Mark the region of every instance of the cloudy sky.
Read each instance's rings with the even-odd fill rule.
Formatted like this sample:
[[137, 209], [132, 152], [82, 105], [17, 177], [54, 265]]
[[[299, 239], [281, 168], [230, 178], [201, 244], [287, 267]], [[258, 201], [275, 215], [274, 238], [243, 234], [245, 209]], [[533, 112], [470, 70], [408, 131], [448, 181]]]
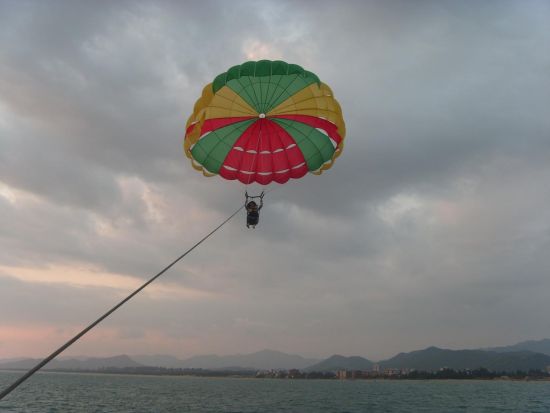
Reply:
[[452, 348], [473, 348], [550, 337], [550, 57], [549, 1], [425, 1], [323, 2], [295, 1], [81, 2], [0, 0], [0, 358], [46, 355], [184, 251], [239, 206], [245, 189], [241, 184], [203, 176], [192, 169], [182, 150], [183, 129], [203, 86], [229, 67], [247, 60], [280, 59], [302, 65], [331, 86], [342, 107], [347, 127], [346, 148], [330, 172], [281, 185], [267, 196], [258, 229], [246, 230], [243, 214], [70, 349], [66, 355], [167, 354], [183, 357], [208, 353], [227, 354], [251, 352], [268, 348], [320, 358], [336, 353], [378, 359], [431, 345]]

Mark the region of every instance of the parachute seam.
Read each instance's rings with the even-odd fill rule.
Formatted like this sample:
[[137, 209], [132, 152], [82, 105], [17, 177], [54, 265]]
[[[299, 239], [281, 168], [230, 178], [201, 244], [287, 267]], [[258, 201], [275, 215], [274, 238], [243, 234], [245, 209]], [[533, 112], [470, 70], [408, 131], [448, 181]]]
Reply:
[[[267, 81], [266, 100], [270, 93], [271, 85], [275, 84], [272, 82], [271, 81], [273, 75], [271, 73], [270, 76], [268, 83]], [[266, 113], [269, 111], [267, 110], [269, 106], [268, 105], [266, 101], [265, 107], [263, 109], [262, 113]]]
[[[252, 78], [249, 77], [250, 82], [250, 86], [251, 88], [257, 103], [256, 106], [259, 110], [260, 109], [261, 101], [258, 97], [256, 93], [256, 91], [254, 87], [254, 82], [251, 80], [254, 79], [255, 81], [256, 77], [252, 77]], [[259, 79], [257, 83], [260, 83]]]
[[[291, 122], [292, 123], [286, 125], [286, 126], [295, 131], [303, 137], [302, 141], [306, 140], [314, 147], [317, 152], [317, 153], [322, 161], [321, 166], [325, 161], [324, 157], [322, 154], [320, 150], [310, 137], [310, 135], [314, 129], [310, 127], [312, 130], [307, 134], [306, 134], [296, 127], [294, 126], [293, 121], [286, 120], [287, 122]], [[309, 164], [309, 160], [316, 154], [313, 154], [307, 157], [303, 156], [305, 160], [308, 165], [308, 169], [310, 168]], [[299, 141], [298, 143], [295, 138], [295, 140], [297, 144], [299, 148], [300, 146]], [[309, 125], [305, 125], [307, 126], [309, 127]], [[328, 135], [326, 138], [328, 139]], [[317, 168], [313, 169], [316, 170]]]
[[[226, 110], [228, 109], [222, 106], [213, 105], [209, 105], [208, 108], [213, 108]], [[235, 110], [237, 112], [242, 113], [248, 116], [252, 116], [250, 113], [250, 111], [246, 112], [238, 110], [233, 109], [231, 110]], [[214, 118], [207, 118], [210, 119], [216, 119]], [[254, 113], [255, 115], [255, 110]]]
[[[242, 172], [242, 165], [244, 158], [244, 153], [247, 151], [243, 151], [239, 160], [239, 163], [237, 169], [238, 172]], [[252, 130], [250, 134], [248, 137], [247, 141], [243, 143], [243, 149], [247, 146], [248, 142], [251, 138], [253, 132]], [[256, 127], [257, 123], [257, 121], [254, 121], [249, 127], [249, 128]], [[245, 185], [248, 185], [248, 183], [245, 183]]]
[[[296, 78], [291, 81], [275, 99], [271, 99], [268, 106], [267, 107], [270, 112], [275, 107], [272, 107], [277, 100], [294, 84], [296, 80], [300, 79], [304, 82], [304, 86], [296, 91], [295, 90], [294, 94], [299, 92], [306, 88], [310, 85], [316, 82], [308, 83], [308, 80], [303, 78], [296, 74]], [[291, 97], [290, 95], [289, 98]], [[282, 103], [285, 101], [281, 102]]]
[[[258, 107], [257, 102], [257, 97], [256, 99], [251, 96], [246, 89], [245, 85], [240, 80], [245, 78], [244, 77], [240, 77], [237, 79], [232, 79], [233, 82], [233, 80], [239, 84], [242, 88], [242, 92], [247, 95], [250, 100], [253, 104], [252, 106], [255, 112], [257, 112]], [[239, 92], [235, 91], [228, 82], [227, 86], [233, 90], [238, 96]]]
[[[272, 182], [273, 180], [274, 173], [273, 156], [273, 143], [271, 139], [269, 139], [268, 142], [271, 155], [268, 159], [269, 159], [270, 165], [270, 180], [266, 183], [268, 184]], [[270, 132], [270, 136], [273, 136], [274, 131], [273, 128], [271, 120], [266, 122], [266, 127], [269, 131]]]
[[[216, 106], [208, 106], [214, 97], [213, 88], [213, 82], [204, 87], [202, 94], [195, 104], [192, 114], [187, 122], [186, 131], [192, 123], [195, 125], [190, 131], [185, 133], [184, 148], [185, 155], [190, 159], [192, 167], [200, 171], [206, 176], [213, 176], [208, 171], [195, 161], [189, 147], [200, 140], [200, 136], [193, 136], [199, 134], [205, 119], [205, 115], [209, 107], [219, 108], [229, 112], [234, 109], [237, 113], [250, 114], [245, 112], [239, 112], [240, 106], [236, 102], [250, 106], [245, 100], [232, 102], [232, 108]], [[320, 88], [323, 95], [317, 98], [326, 98], [334, 105], [333, 109], [320, 109], [317, 107], [301, 108], [299, 112], [304, 111], [308, 111], [303, 115], [310, 115], [327, 121], [336, 126], [336, 132], [341, 139], [337, 145], [330, 160], [321, 165], [319, 169], [310, 172], [317, 175], [330, 168], [336, 159], [342, 154], [345, 143], [345, 124], [342, 118], [341, 108], [338, 101], [334, 97], [330, 88], [319, 80], [316, 75], [312, 74]], [[279, 86], [283, 81], [284, 74], [290, 73], [290, 66], [285, 62], [280, 62], [281, 70], [275, 73], [282, 75], [277, 82], [268, 82], [268, 87], [270, 91], [274, 85]], [[283, 90], [279, 97], [293, 85], [297, 78], [294, 78]], [[278, 112], [282, 115], [293, 114], [297, 111], [287, 110]], [[235, 67], [239, 79], [241, 76], [241, 65]], [[272, 77], [274, 72], [274, 67], [279, 67], [272, 62], [270, 69]], [[228, 81], [228, 72], [224, 72], [224, 78], [226, 85]], [[242, 99], [243, 96], [233, 90], [234, 93]], [[285, 149], [285, 158], [288, 163], [288, 157]], [[225, 101], [228, 99], [224, 96], [219, 96]], [[280, 131], [278, 131], [277, 135], [280, 140]], [[247, 129], [251, 127], [255, 123], [252, 123]], [[251, 98], [245, 91], [244, 94]], [[242, 82], [238, 83], [242, 88]], [[307, 99], [298, 101], [300, 103]], [[207, 156], [211, 155], [209, 150]], [[299, 93], [300, 89], [294, 92]], [[312, 143], [309, 137], [308, 142]], [[289, 137], [294, 141], [293, 137]], [[239, 168], [243, 165], [239, 164]]]
[[[238, 165], [237, 166], [237, 175], [241, 170], [244, 154], [244, 149], [250, 138], [251, 137], [248, 137], [246, 142], [243, 142], [242, 149], [243, 147], [243, 150], [240, 156]], [[256, 122], [254, 122], [248, 127], [250, 128], [254, 128], [256, 124]], [[235, 147], [236, 141], [232, 148], [233, 150]], [[242, 133], [244, 134], [246, 131]]]
[[[321, 160], [322, 161], [320, 166], [322, 166], [322, 165], [325, 161], [320, 149], [317, 146], [310, 137], [311, 131], [307, 135], [302, 132], [297, 128], [293, 127], [293, 129], [294, 129], [303, 135], [305, 140], [306, 140], [314, 147], [318, 154]], [[308, 161], [316, 155], [313, 154], [306, 158], [306, 163], [308, 163], [308, 170], [309, 168], [309, 163]]]
[[[332, 95], [333, 94], [325, 94], [323, 89], [321, 89], [318, 85], [317, 90], [313, 88], [312, 87], [313, 91], [318, 91], [321, 93], [318, 95], [308, 96], [307, 98], [300, 100], [293, 100], [293, 104], [301, 103], [306, 101], [308, 100], [322, 98], [332, 98], [332, 100], [335, 100]], [[282, 105], [286, 102], [286, 100], [282, 102], [274, 109], [276, 109], [281, 110], [291, 105], [290, 103], [286, 105]], [[298, 93], [304, 90], [313, 86], [313, 83], [309, 84], [295, 93]], [[320, 109], [317, 106], [316, 109]]]
[[[266, 106], [268, 111], [271, 111], [273, 108], [274, 102], [276, 102], [290, 87], [295, 81], [299, 79], [299, 75], [295, 75], [293, 76], [297, 76], [285, 87], [283, 89], [275, 98], [275, 96], [269, 101], [267, 106]], [[303, 87], [305, 88], [307, 85]]]
[[[324, 126], [313, 126], [306, 122], [298, 119], [292, 119], [287, 116], [294, 116], [294, 114], [285, 114], [283, 115], [273, 115], [272, 118], [275, 119], [285, 119], [304, 124], [319, 130], [321, 130], [336, 144], [333, 146], [338, 146], [338, 142], [331, 136], [329, 129]], [[323, 119], [319, 117], [310, 115], [304, 115], [300, 114], [299, 116], [310, 117], [316, 120], [322, 120], [328, 123], [333, 127], [334, 127], [334, 131], [337, 136], [339, 141], [342, 141], [343, 139], [340, 135], [338, 129], [338, 125], [327, 119]]]
[[[235, 91], [228, 87], [235, 95], [235, 99], [230, 99], [227, 97], [220, 94], [216, 94], [215, 97], [225, 100], [231, 103], [233, 107], [234, 106], [237, 106], [244, 109], [248, 111], [248, 113], [252, 112], [254, 113], [256, 112], [253, 107], [251, 107], [248, 103], [243, 101], [248, 107], [246, 107], [239, 103], [237, 103], [238, 101], [239, 96], [238, 95]], [[227, 109], [219, 106], [210, 106], [209, 104], [209, 107], [214, 107]]]
[[[288, 171], [288, 175], [289, 179], [290, 179], [292, 175], [290, 171], [291, 171], [292, 165], [287, 153], [287, 149], [285, 148], [283, 151], [284, 155], [285, 155]], [[290, 137], [294, 142], [297, 146], [297, 143], [295, 139], [289, 134], [288, 134]], [[305, 156], [304, 158], [302, 153], [302, 156], [304, 159], [305, 162]], [[282, 144], [282, 139], [281, 142]]]
[[[263, 113], [266, 113], [270, 111], [272, 109], [271, 106], [274, 100], [272, 98], [270, 101], [266, 103], [265, 112]], [[280, 75], [279, 80], [275, 85], [275, 83], [271, 83], [273, 84], [277, 87], [279, 86], [284, 76]], [[275, 87], [274, 92], [276, 89]], [[284, 93], [284, 89], [283, 92], [281, 93]]]
[[[204, 161], [201, 165], [206, 171], [212, 173], [212, 171], [205, 166], [210, 157], [210, 154], [216, 150], [220, 144], [224, 144], [228, 146], [229, 150], [224, 158], [221, 162], [220, 167], [222, 166], [228, 153], [230, 152], [234, 145], [229, 145], [223, 140], [233, 132], [238, 129], [245, 125], [241, 125], [237, 126], [235, 124], [227, 126], [236, 126], [235, 128], [230, 131], [226, 131], [228, 132], [222, 136], [220, 136], [217, 130], [211, 131], [210, 135], [214, 134], [218, 141], [206, 154]], [[218, 159], [212, 156], [212, 159], [216, 161], [221, 161]], [[244, 120], [246, 121], [241, 122], [248, 122], [248, 120]], [[243, 130], [246, 130], [249, 126]], [[219, 172], [219, 167], [218, 170]]]
[[[276, 122], [275, 123], [278, 127], [277, 131], [277, 135], [281, 144], [281, 147], [285, 148], [284, 149], [283, 151], [287, 162], [287, 167], [289, 171], [292, 169], [292, 165], [287, 153], [287, 150], [282, 143], [282, 140], [279, 134], [281, 129], [283, 130], [299, 149], [300, 149], [296, 140], [293, 136], [284, 129], [281, 125]], [[300, 151], [300, 155], [301, 154], [303, 159], [307, 166], [307, 164], [306, 160], [301, 150]], [[292, 178], [290, 171], [289, 173], [289, 179]]]
[[[283, 61], [277, 60], [273, 61], [271, 60], [267, 60], [270, 64], [270, 75], [289, 75], [291, 66], [298, 69], [298, 72], [291, 73], [301, 76], [306, 79], [312, 78], [318, 85], [322, 83], [316, 74], [307, 70], [300, 66], [296, 64], [289, 64]], [[234, 67], [238, 72], [237, 76], [229, 80], [238, 79], [242, 76], [241, 71], [242, 66], [250, 63], [254, 64], [254, 69], [253, 76], [256, 77], [256, 71], [257, 65], [260, 61], [249, 61], [240, 65], [236, 65], [230, 68], [225, 72], [221, 73], [214, 78], [216, 79], [221, 76], [223, 76], [224, 81], [221, 87], [214, 91], [214, 81], [210, 84], [214, 93], [222, 87], [226, 85], [228, 81], [228, 74]], [[273, 68], [276, 63], [281, 63], [285, 65], [285, 70], [273, 73]], [[261, 77], [267, 77], [265, 76], [258, 76]]]
[[254, 164], [257, 159], [259, 150], [260, 142], [262, 138], [262, 126], [264, 122], [259, 122], [259, 127], [258, 142], [256, 148], [256, 152], [254, 155], [251, 166], [251, 170], [253, 178], [251, 182], [257, 182], [256, 177], [257, 167], [258, 166]]

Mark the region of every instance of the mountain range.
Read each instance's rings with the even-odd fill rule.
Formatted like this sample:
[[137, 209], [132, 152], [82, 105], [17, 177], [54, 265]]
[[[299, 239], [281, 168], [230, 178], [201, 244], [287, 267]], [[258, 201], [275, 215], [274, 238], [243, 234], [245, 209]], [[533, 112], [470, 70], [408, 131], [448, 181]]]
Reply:
[[524, 341], [513, 345], [487, 348], [483, 348], [479, 350], [484, 350], [502, 352], [527, 351], [530, 351], [550, 355], [550, 339], [543, 339], [541, 340], [534, 340]]
[[[148, 366], [153, 367], [175, 368], [184, 369], [198, 368], [212, 370], [237, 370], [241, 369], [254, 370], [262, 370], [281, 369], [286, 370], [294, 368], [303, 369], [320, 361], [319, 359], [307, 358], [298, 355], [294, 355], [272, 350], [264, 350], [253, 353], [222, 356], [214, 355], [206, 355], [196, 356], [183, 360], [167, 355], [143, 355], [129, 356], [125, 355], [103, 358], [93, 358], [79, 357], [55, 359], [45, 366], [44, 370], [97, 370], [109, 367], [118, 368], [132, 368]], [[24, 358], [0, 360], [0, 369], [29, 369], [40, 362], [40, 359]]]
[[[271, 350], [264, 350], [253, 353], [222, 356], [214, 355], [195, 356], [184, 360], [168, 355], [141, 355], [131, 356], [123, 355], [104, 358], [92, 357], [64, 358], [52, 361], [44, 368], [51, 370], [98, 370], [106, 368], [137, 368], [146, 366], [183, 369], [198, 368], [212, 370], [236, 370], [240, 369], [261, 370], [282, 369], [280, 370], [298, 369], [306, 371], [365, 370], [371, 370], [376, 364], [372, 361], [359, 356], [348, 357], [339, 355], [334, 355], [324, 360], [309, 358]], [[550, 366], [550, 338], [536, 341], [526, 341], [508, 346], [469, 350], [454, 350], [431, 347], [406, 353], [400, 353], [393, 357], [376, 363], [382, 369], [390, 368], [432, 371], [447, 367], [457, 370], [474, 369], [482, 367], [492, 371], [545, 370]], [[39, 363], [39, 359], [19, 359], [0, 360], [0, 369], [28, 369]]]
[[297, 355], [292, 355], [277, 351], [265, 349], [251, 354], [242, 354], [222, 356], [214, 355], [202, 355], [196, 356], [183, 360], [170, 356], [156, 355], [158, 356], [147, 356], [140, 355], [131, 357], [136, 361], [149, 366], [175, 368], [186, 368], [221, 369], [240, 368], [261, 370], [280, 369], [293, 369], [291, 368], [303, 369], [320, 361], [319, 359], [307, 358]]
[[[131, 367], [143, 367], [143, 365], [135, 361], [126, 355], [121, 355], [117, 356], [101, 358], [99, 357], [79, 358], [73, 358], [55, 359], [48, 363], [43, 369], [46, 370], [98, 370], [110, 367], [118, 368]], [[0, 360], [0, 369], [29, 369], [33, 367], [41, 361], [41, 359], [25, 358], [21, 358], [8, 361], [4, 360]]]
[[492, 371], [517, 371], [540, 370], [550, 366], [550, 356], [544, 354], [527, 351], [518, 351], [502, 352], [478, 350], [451, 350], [434, 347], [430, 347], [425, 349], [406, 353], [401, 353], [387, 360], [379, 362], [380, 368], [416, 369], [415, 370], [434, 371], [444, 368], [449, 368], [457, 370], [474, 369], [482, 367]]
[[347, 357], [339, 355], [334, 355], [318, 363], [310, 366], [306, 368], [306, 371], [316, 371], [323, 372], [327, 371], [348, 370], [370, 370], [374, 366], [373, 362], [365, 358], [359, 356], [355, 356]]

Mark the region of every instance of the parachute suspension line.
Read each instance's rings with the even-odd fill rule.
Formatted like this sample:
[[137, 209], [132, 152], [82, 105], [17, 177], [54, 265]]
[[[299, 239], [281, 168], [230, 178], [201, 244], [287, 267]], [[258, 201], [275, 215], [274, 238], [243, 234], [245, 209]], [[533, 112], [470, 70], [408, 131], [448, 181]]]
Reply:
[[94, 327], [128, 301], [163, 274], [201, 244], [216, 232], [241, 211], [244, 206], [241, 206], [219, 225], [190, 248], [172, 262], [158, 273], [151, 278], [120, 302], [88, 326], [43, 360], [8, 387], [0, 393], [0, 400], [1, 400], [40, 369], [75, 342]]

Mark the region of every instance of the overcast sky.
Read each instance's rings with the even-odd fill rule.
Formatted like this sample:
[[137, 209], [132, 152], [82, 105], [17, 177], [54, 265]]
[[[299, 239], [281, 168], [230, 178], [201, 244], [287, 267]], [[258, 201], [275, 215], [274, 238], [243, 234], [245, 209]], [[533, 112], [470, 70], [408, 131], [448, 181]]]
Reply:
[[336, 353], [379, 359], [431, 345], [449, 348], [473, 348], [550, 337], [550, 11], [549, 1], [353, 1], [341, 2], [279, 1], [97, 2], [0, 0], [0, 357], [45, 356], [185, 250], [237, 208], [243, 200], [243, 184], [205, 177], [193, 170], [182, 149], [185, 124], [204, 85], [232, 66], [248, 60], [280, 59], [303, 66], [331, 86], [342, 107], [347, 128], [346, 148], [330, 171], [282, 185], [268, 195], [257, 230], [247, 230], [241, 214], [169, 272], [66, 352], [70, 355], [171, 354], [182, 358], [205, 353], [229, 354], [253, 352], [266, 348], [320, 358]]

